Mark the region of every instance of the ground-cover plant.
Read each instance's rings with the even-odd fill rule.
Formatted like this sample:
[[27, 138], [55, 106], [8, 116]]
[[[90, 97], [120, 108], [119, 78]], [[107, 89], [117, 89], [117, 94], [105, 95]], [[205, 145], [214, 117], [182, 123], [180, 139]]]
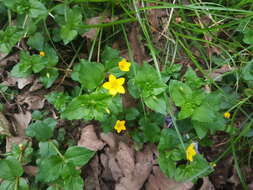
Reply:
[[[167, 176], [178, 181], [195, 181], [212, 173], [220, 158], [231, 152], [235, 163], [237, 172], [244, 188], [246, 183], [241, 171], [239, 162], [236, 156], [235, 144], [242, 140], [249, 141], [247, 146], [252, 144], [251, 115], [252, 84], [253, 79], [252, 68], [252, 7], [248, 1], [220, 1], [215, 3], [207, 1], [203, 2], [193, 0], [186, 3], [144, 0], [140, 5], [137, 1], [81, 0], [48, 1], [44, 0], [0, 0], [0, 12], [9, 22], [0, 23], [3, 27], [0, 32], [0, 54], [2, 58], [15, 52], [19, 53], [19, 61], [9, 68], [9, 77], [24, 78], [35, 75], [47, 90], [46, 100], [54, 107], [60, 120], [81, 120], [86, 123], [98, 122], [102, 131], [130, 136], [138, 151], [148, 143], [156, 144], [159, 153], [158, 162], [161, 169]], [[26, 129], [25, 133], [28, 138], [23, 144], [13, 145], [11, 152], [5, 154], [0, 161], [0, 178], [3, 179], [0, 189], [34, 189], [61, 190], [82, 189], [85, 185], [80, 170], [96, 153], [85, 148], [69, 144], [63, 146], [58, 137], [60, 132], [57, 128], [57, 120], [50, 117], [48, 112], [33, 112], [33, 120]], [[139, 23], [141, 47], [149, 59], [144, 59], [138, 63], [133, 55], [137, 49], [132, 50], [127, 34], [131, 22]], [[228, 147], [221, 157], [212, 159], [206, 157], [205, 148], [212, 148], [212, 137], [221, 133], [229, 136]], [[163, 30], [157, 34], [152, 33], [157, 30], [153, 22], [149, 22], [150, 12], [165, 9], [175, 11], [175, 16], [164, 23]], [[0, 83], [0, 94], [6, 102], [12, 100], [17, 92]], [[29, 163], [38, 166], [37, 176], [27, 179], [22, 168]], [[120, 45], [128, 48], [129, 56], [125, 56], [116, 48], [111, 47], [118, 36], [125, 39]], [[130, 107], [123, 106], [127, 96], [134, 105]], [[238, 117], [242, 121], [239, 127], [234, 123]], [[64, 81], [71, 81], [71, 86], [65, 86]], [[251, 161], [251, 152], [247, 160]], [[161, 37], [166, 38], [159, 41]]]

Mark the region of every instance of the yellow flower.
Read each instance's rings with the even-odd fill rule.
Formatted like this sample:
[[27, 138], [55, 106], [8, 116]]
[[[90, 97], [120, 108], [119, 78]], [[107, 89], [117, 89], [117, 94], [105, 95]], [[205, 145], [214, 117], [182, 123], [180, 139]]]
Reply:
[[225, 112], [224, 114], [224, 118], [229, 119], [231, 116], [232, 115], [228, 112]]
[[191, 143], [187, 148], [186, 150], [186, 154], [187, 160], [191, 161], [192, 162], [193, 161], [193, 157], [197, 154], [197, 151], [195, 149], [195, 143]]
[[119, 133], [124, 130], [126, 130], [125, 121], [125, 120], [120, 121], [122, 120], [117, 120], [116, 124], [115, 124], [114, 128], [117, 132], [118, 133]]
[[126, 59], [122, 59], [118, 64], [119, 67], [121, 71], [129, 71], [130, 69], [131, 63], [127, 62]]
[[44, 51], [40, 51], [39, 54], [39, 55], [43, 57], [44, 55], [45, 57], [45, 52]]
[[118, 93], [123, 94], [125, 93], [125, 90], [123, 86], [122, 85], [124, 84], [125, 80], [125, 78], [119, 78], [117, 79], [114, 75], [110, 74], [109, 77], [109, 81], [104, 83], [103, 86], [105, 89], [109, 90], [109, 93], [114, 96]]

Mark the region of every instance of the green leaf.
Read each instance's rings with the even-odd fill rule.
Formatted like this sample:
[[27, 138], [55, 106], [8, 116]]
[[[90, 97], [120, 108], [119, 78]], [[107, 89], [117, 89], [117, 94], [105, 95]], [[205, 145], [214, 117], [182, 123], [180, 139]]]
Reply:
[[83, 190], [84, 183], [82, 178], [79, 176], [70, 176], [70, 177], [64, 180], [64, 190]]
[[172, 153], [169, 152], [163, 152], [165, 153], [161, 153], [158, 158], [158, 163], [160, 167], [160, 168], [163, 172], [166, 175], [171, 178], [174, 178], [176, 167], [176, 162], [170, 158], [170, 154]]
[[41, 33], [42, 32], [38, 32], [34, 34], [28, 39], [27, 44], [31, 47], [37, 50], [42, 51], [44, 46], [44, 38]]
[[119, 51], [108, 46], [107, 45], [104, 49], [104, 50], [101, 56], [102, 62], [103, 63], [104, 63], [106, 71], [107, 70], [109, 70], [115, 67], [118, 67], [118, 63], [120, 60], [120, 56]]
[[212, 122], [215, 118], [215, 114], [213, 110], [209, 107], [202, 105], [201, 106], [197, 108], [194, 112], [192, 116], [192, 120], [195, 120], [201, 122]]
[[167, 113], [167, 101], [166, 101], [164, 96], [160, 95], [161, 96], [151, 96], [147, 98], [144, 98], [144, 101], [147, 106], [151, 109], [159, 113], [166, 115]]
[[52, 118], [48, 118], [42, 121], [37, 121], [34, 123], [30, 124], [26, 130], [26, 135], [31, 137], [35, 137], [38, 141], [46, 141], [52, 137], [53, 137], [54, 128], [56, 127], [57, 121]]
[[44, 69], [40, 74], [40, 78], [39, 78], [42, 83], [45, 87], [45, 88], [49, 88], [53, 85], [54, 81], [58, 78], [59, 73], [57, 68], [47, 68], [49, 69]]
[[[10, 180], [12, 181], [6, 180], [2, 182], [0, 186], [0, 190], [15, 190], [16, 186], [16, 182], [18, 181], [14, 180]], [[25, 179], [23, 178], [19, 178], [19, 181], [18, 190], [29, 190], [29, 187]]]
[[93, 151], [85, 148], [83, 147], [74, 146], [69, 148], [68, 148], [64, 156], [69, 161], [74, 162], [72, 163], [76, 166], [82, 166], [88, 163], [89, 160], [93, 157], [96, 152]]
[[180, 142], [176, 132], [174, 129], [163, 129], [161, 135], [160, 140], [158, 146], [159, 153], [160, 152], [167, 150], [170, 150], [176, 147]]
[[55, 155], [57, 155], [57, 153], [55, 149], [52, 144], [53, 142], [57, 148], [58, 146], [57, 141], [51, 142], [47, 142], [47, 141], [45, 142], [39, 142], [39, 152], [40, 156], [42, 159], [48, 157]]
[[46, 95], [46, 99], [47, 99], [49, 103], [53, 104], [56, 109], [61, 112], [62, 112], [66, 109], [67, 105], [71, 100], [71, 97], [67, 95], [62, 92], [51, 92], [50, 94]]
[[[206, 176], [212, 172], [213, 170], [203, 156], [199, 154], [198, 154], [194, 157], [193, 162], [190, 163], [185, 165], [181, 165], [174, 171], [175, 175], [175, 180], [178, 181], [182, 181], [191, 180], [196, 181], [198, 177], [199, 178]], [[194, 177], [196, 178], [193, 178]]]
[[30, 17], [34, 18], [38, 18], [39, 17], [43, 18], [47, 16], [48, 12], [45, 6], [44, 5], [44, 4], [37, 0], [29, 0], [30, 6], [29, 13]]
[[7, 180], [12, 180], [16, 178], [16, 177], [20, 177], [23, 173], [23, 169], [21, 164], [16, 158], [12, 157], [7, 157], [6, 159], [0, 160], [0, 169], [1, 167], [0, 174], [0, 178]]
[[243, 41], [244, 43], [252, 45], [253, 43], [253, 31], [250, 29], [248, 29], [244, 31], [244, 36]]
[[87, 60], [82, 59], [80, 64], [76, 65], [75, 66], [73, 70], [72, 77], [72, 79], [77, 81], [81, 83], [83, 87], [84, 87], [89, 90], [92, 90], [96, 88], [103, 82], [105, 75], [104, 71], [104, 67], [102, 64], [94, 62], [91, 62]]
[[62, 25], [60, 33], [61, 37], [63, 40], [65, 45], [69, 43], [71, 41], [77, 36], [78, 32], [79, 26], [82, 22], [82, 12], [80, 8], [78, 7], [76, 7], [72, 9], [68, 8], [67, 10], [66, 17], [66, 21], [65, 25]]
[[101, 120], [103, 119], [105, 114], [107, 113], [106, 110], [107, 110], [112, 98], [110, 95], [102, 93], [92, 93], [90, 94], [82, 95], [73, 99], [68, 105], [66, 109], [62, 114], [62, 118], [65, 118], [69, 120], [78, 119], [93, 120], [91, 119]]
[[249, 62], [242, 68], [242, 76], [244, 80], [253, 80], [253, 61]]
[[129, 108], [125, 110], [125, 119], [131, 121], [136, 119], [140, 114], [141, 113], [137, 110], [139, 109], [133, 108]]
[[39, 171], [37, 175], [37, 179], [40, 181], [47, 182], [51, 182], [59, 178], [63, 167], [65, 163], [64, 162], [59, 156], [50, 156], [52, 157], [48, 157], [42, 160], [39, 167]]
[[188, 69], [184, 76], [185, 77], [185, 81], [187, 85], [188, 85], [193, 89], [197, 89], [201, 87], [204, 83], [202, 79], [197, 76], [195, 72], [192, 68], [188, 68]]
[[176, 105], [177, 106], [181, 106], [187, 102], [188, 100], [192, 98], [192, 93], [193, 93], [190, 87], [186, 84], [180, 81], [172, 80], [169, 85], [169, 91], [172, 98]]
[[13, 26], [9, 26], [3, 31], [4, 30], [0, 30], [0, 53], [5, 54], [7, 55], [15, 45], [18, 41], [20, 41], [23, 35], [24, 34], [22, 30], [17, 28], [18, 27]]
[[197, 135], [200, 139], [204, 138], [207, 134], [208, 133], [208, 129], [207, 127], [208, 123], [202, 123], [197, 121], [193, 121], [193, 126], [197, 134]]
[[[137, 67], [137, 73], [134, 80], [134, 84], [139, 90], [142, 97], [145, 98], [152, 96], [158, 95], [162, 93], [166, 90], [167, 87], [166, 84], [161, 81], [156, 71], [152, 66], [148, 64], [145, 64], [141, 67]], [[131, 94], [131, 91], [130, 92]]]

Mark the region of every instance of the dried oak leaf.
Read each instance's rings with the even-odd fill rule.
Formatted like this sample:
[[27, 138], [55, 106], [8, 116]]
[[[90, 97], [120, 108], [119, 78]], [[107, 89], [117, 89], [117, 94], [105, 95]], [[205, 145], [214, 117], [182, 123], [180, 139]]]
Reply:
[[20, 95], [17, 96], [17, 103], [20, 105], [26, 104], [28, 105], [27, 109], [30, 110], [35, 110], [42, 109], [44, 107], [45, 99], [40, 96], [36, 95], [31, 95], [27, 93]]
[[28, 112], [22, 112], [14, 114], [13, 115], [13, 123], [17, 132], [18, 136], [23, 136], [21, 137], [25, 136], [25, 130], [29, 124], [32, 118], [32, 116], [31, 112], [27, 111]]
[[11, 135], [9, 129], [10, 131], [10, 124], [3, 114], [4, 113], [0, 112], [0, 134], [8, 135], [9, 136]]
[[100, 140], [99, 140], [97, 136], [93, 125], [88, 125], [84, 127], [81, 132], [81, 137], [78, 142], [78, 146], [84, 147], [94, 151], [101, 150], [104, 146], [105, 144]]

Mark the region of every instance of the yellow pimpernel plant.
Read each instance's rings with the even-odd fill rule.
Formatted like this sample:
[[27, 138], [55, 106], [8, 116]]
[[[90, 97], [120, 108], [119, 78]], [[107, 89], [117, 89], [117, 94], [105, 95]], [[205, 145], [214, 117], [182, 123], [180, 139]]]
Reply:
[[232, 115], [228, 112], [225, 112], [224, 114], [224, 118], [229, 119], [231, 116]]
[[186, 155], [187, 161], [188, 159], [191, 163], [193, 161], [193, 157], [197, 154], [197, 151], [195, 149], [195, 145], [196, 144], [192, 143], [187, 147], [186, 151]]
[[120, 121], [122, 120], [117, 120], [115, 125], [114, 128], [117, 132], [117, 133], [121, 133], [119, 132], [126, 130], [125, 121], [125, 120]]
[[110, 74], [109, 77], [109, 81], [104, 83], [103, 86], [105, 89], [109, 90], [109, 93], [114, 96], [118, 93], [120, 94], [124, 94], [125, 93], [125, 89], [124, 89], [123, 85], [125, 81], [125, 78], [119, 78], [117, 79], [114, 75]]
[[39, 54], [40, 56], [44, 57], [45, 56], [45, 52], [44, 51], [40, 51]]
[[121, 59], [123, 60], [119, 61], [118, 65], [121, 71], [123, 71], [128, 72], [130, 69], [131, 63], [127, 62], [126, 59]]

